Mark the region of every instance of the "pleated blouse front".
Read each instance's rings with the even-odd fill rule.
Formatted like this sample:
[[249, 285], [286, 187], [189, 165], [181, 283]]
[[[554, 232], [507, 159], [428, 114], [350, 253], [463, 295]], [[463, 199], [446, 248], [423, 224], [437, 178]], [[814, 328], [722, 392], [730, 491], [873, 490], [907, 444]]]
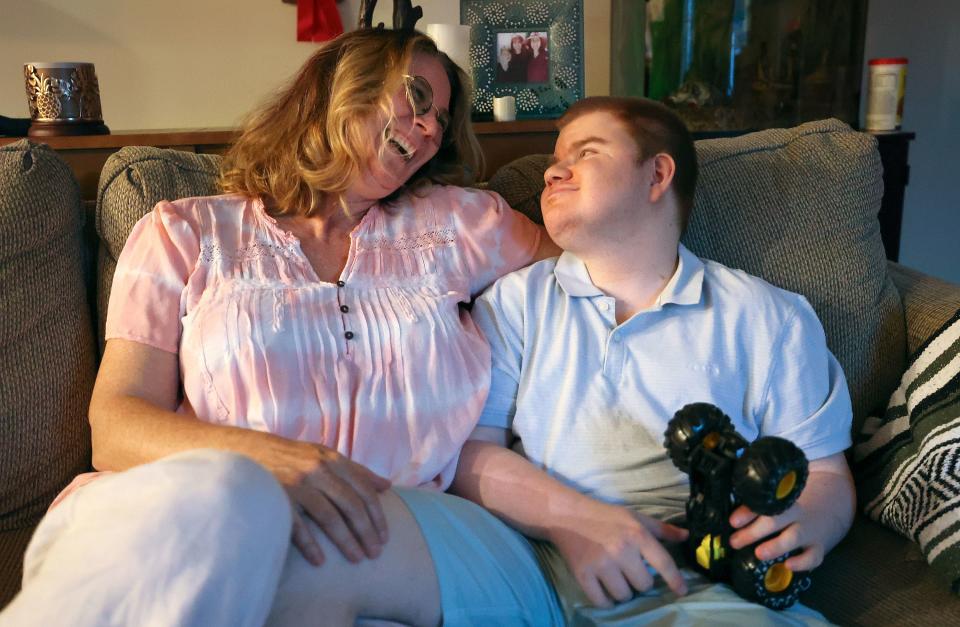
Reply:
[[280, 229], [258, 201], [230, 195], [163, 202], [136, 224], [119, 259], [110, 299], [105, 337], [127, 339], [179, 354], [183, 395], [182, 409], [210, 422], [255, 429], [331, 447], [393, 481], [395, 485], [447, 488], [453, 476], [460, 448], [476, 423], [489, 389], [490, 348], [462, 306], [496, 278], [530, 262], [539, 243], [540, 230], [493, 193], [436, 185], [416, 195], [407, 195], [392, 204], [373, 206], [353, 231], [348, 259], [337, 283], [320, 282], [294, 235]]

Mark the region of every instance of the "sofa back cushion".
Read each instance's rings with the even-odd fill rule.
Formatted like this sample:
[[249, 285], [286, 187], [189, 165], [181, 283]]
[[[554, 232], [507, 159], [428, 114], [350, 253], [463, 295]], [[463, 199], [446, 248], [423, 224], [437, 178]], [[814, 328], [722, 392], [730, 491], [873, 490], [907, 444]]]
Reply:
[[96, 214], [96, 228], [100, 241], [97, 266], [97, 305], [99, 325], [98, 336], [101, 348], [103, 344], [104, 327], [112, 282], [117, 260], [133, 227], [141, 217], [151, 211], [159, 201], [218, 194], [218, 174], [221, 157], [217, 155], [192, 153], [151, 147], [125, 147], [109, 157], [102, 170], [99, 184]]
[[[863, 418], [870, 412], [883, 407], [903, 371], [906, 354], [902, 303], [888, 273], [877, 217], [883, 191], [881, 166], [875, 139], [836, 120], [823, 120], [788, 129], [773, 129], [736, 137], [696, 141], [701, 173], [693, 212], [684, 242], [694, 253], [761, 277], [775, 285], [806, 296], [824, 324], [829, 347], [843, 366], [853, 401], [856, 433]], [[491, 179], [488, 187], [501, 193], [509, 203], [540, 222], [539, 199], [547, 156], [529, 156], [503, 167]]]
[[96, 357], [84, 276], [85, 259], [81, 236], [84, 216], [78, 186], [69, 168], [50, 148], [23, 140], [0, 148], [0, 533], [30, 527], [37, 522], [58, 492], [77, 474], [88, 470], [90, 462], [90, 436], [87, 412], [96, 369]]

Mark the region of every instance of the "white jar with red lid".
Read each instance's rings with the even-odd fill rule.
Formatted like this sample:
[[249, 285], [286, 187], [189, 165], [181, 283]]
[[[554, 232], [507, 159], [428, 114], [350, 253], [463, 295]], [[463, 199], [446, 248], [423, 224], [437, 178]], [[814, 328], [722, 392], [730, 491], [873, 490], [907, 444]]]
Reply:
[[908, 58], [878, 58], [869, 60], [868, 104], [865, 119], [865, 129], [872, 131], [889, 131], [901, 129], [906, 74]]

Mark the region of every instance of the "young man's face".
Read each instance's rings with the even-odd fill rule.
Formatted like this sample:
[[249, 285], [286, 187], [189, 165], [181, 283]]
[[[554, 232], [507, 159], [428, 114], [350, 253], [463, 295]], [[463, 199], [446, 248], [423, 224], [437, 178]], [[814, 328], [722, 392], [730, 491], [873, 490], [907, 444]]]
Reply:
[[565, 125], [559, 134], [554, 153], [554, 162], [544, 173], [546, 186], [541, 194], [541, 206], [545, 225], [550, 236], [559, 246], [574, 253], [587, 253], [633, 231], [636, 227], [638, 215], [646, 201], [649, 184], [653, 179], [653, 159], [637, 164], [638, 151], [635, 143], [619, 120], [608, 112], [595, 112], [582, 115]]

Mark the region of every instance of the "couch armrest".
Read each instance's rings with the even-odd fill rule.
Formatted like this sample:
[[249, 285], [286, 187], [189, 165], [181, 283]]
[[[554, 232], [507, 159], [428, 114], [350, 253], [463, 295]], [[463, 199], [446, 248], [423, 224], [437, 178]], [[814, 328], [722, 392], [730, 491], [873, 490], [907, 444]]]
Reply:
[[888, 262], [888, 269], [903, 301], [907, 335], [908, 354], [913, 355], [931, 335], [946, 323], [960, 307], [960, 285], [944, 281], [894, 262]]

